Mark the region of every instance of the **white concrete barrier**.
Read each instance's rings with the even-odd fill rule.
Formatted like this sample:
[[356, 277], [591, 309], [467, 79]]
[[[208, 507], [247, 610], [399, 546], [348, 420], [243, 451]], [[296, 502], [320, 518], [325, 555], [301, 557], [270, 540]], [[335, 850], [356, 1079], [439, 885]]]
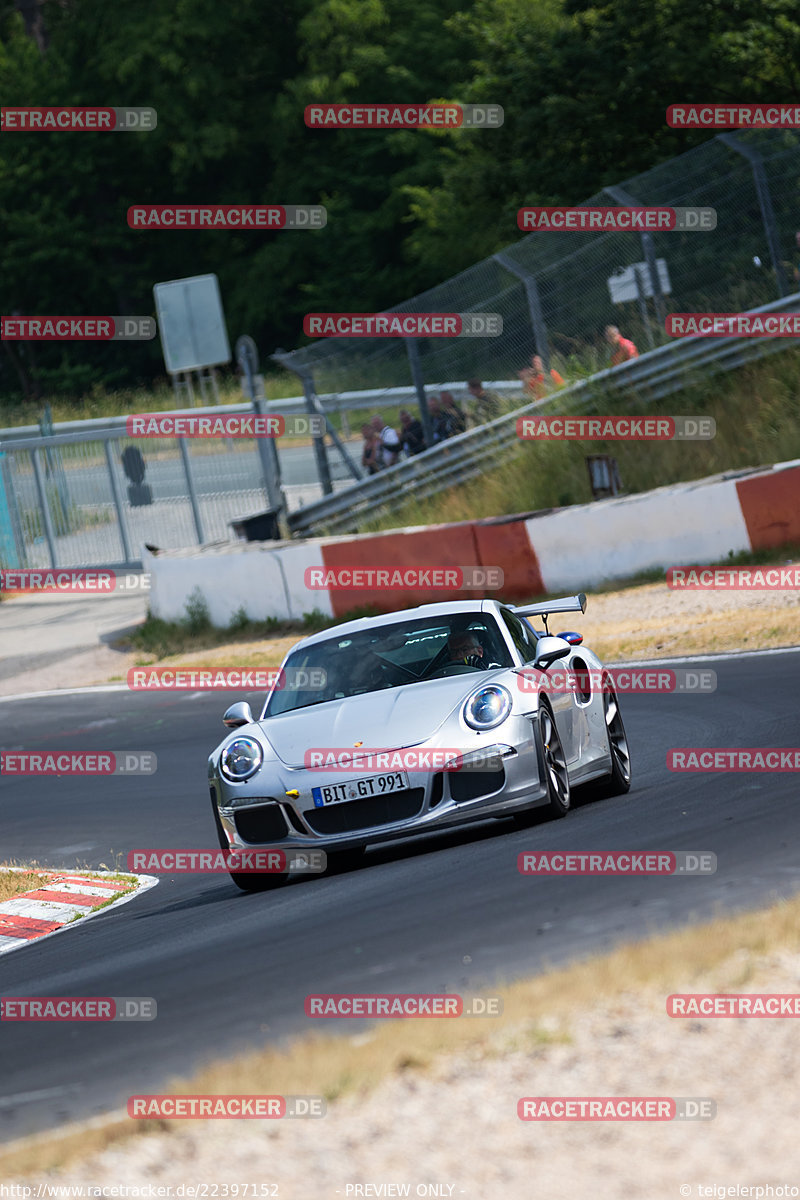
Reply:
[[603, 500], [528, 519], [525, 525], [539, 564], [544, 586], [548, 592], [581, 590], [613, 579], [629, 577], [646, 570], [672, 565], [718, 561], [730, 552], [737, 553], [751, 549], [747, 529], [738, 498], [735, 480], [716, 479], [669, 486], [646, 493]]

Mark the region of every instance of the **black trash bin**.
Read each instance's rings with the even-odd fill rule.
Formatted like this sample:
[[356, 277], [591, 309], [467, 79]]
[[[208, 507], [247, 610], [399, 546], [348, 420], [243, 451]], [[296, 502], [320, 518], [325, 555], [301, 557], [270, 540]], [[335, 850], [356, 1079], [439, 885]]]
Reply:
[[278, 510], [269, 509], [264, 512], [230, 522], [231, 527], [238, 538], [250, 541], [281, 540], [278, 519]]

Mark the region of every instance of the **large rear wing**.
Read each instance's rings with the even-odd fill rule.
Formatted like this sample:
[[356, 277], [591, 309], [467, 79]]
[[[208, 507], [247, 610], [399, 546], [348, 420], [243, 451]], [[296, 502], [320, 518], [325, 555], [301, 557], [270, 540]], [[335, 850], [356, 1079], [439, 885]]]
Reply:
[[585, 612], [586, 608], [586, 596], [583, 592], [576, 595], [537, 604], [512, 607], [512, 611], [520, 617], [541, 616], [546, 616], [557, 613], [578, 611]]

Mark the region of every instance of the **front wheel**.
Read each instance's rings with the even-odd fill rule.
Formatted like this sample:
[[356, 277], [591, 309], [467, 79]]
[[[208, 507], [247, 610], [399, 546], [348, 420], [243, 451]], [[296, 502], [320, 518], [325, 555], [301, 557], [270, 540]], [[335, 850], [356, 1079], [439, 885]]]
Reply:
[[[230, 879], [241, 891], [254, 893], [268, 891], [285, 884], [289, 878], [289, 872], [273, 873], [253, 873], [229, 871]], [[221, 849], [227, 853], [230, 849], [227, 838], [221, 823], [215, 801], [212, 798], [212, 808], [218, 841]]]
[[[555, 818], [562, 818], [569, 812], [571, 804], [571, 790], [565, 754], [552, 712], [546, 704], [542, 704], [538, 716], [538, 724], [544, 762], [544, 781], [546, 785], [548, 805], [542, 809], [546, 815]], [[518, 828], [526, 828], [537, 821], [540, 810], [539, 806], [514, 815], [512, 819]]]
[[604, 691], [603, 695], [605, 723], [612, 766], [610, 773], [598, 782], [595, 788], [595, 793], [599, 798], [625, 794], [631, 789], [631, 762], [627, 739], [616, 693], [608, 681], [604, 681]]

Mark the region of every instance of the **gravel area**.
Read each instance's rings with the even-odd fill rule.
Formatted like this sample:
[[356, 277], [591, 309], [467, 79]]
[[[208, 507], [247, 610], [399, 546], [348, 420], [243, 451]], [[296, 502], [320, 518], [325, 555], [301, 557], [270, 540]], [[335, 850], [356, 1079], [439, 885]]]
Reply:
[[[794, 1109], [798, 1055], [796, 1023], [787, 1019], [669, 1019], [665, 1014], [665, 995], [652, 990], [626, 993], [560, 1019], [539, 1020], [537, 1032], [506, 1029], [483, 1049], [447, 1057], [423, 1074], [409, 1069], [386, 1079], [373, 1093], [333, 1102], [322, 1120], [188, 1122], [108, 1149], [67, 1170], [25, 1181], [96, 1187], [160, 1185], [198, 1184], [275, 1183], [280, 1200], [353, 1196], [408, 1195], [464, 1196], [472, 1200], [560, 1200], [564, 1197], [640, 1200], [707, 1195], [698, 1186], [800, 1186], [800, 1153]], [[658, 1123], [524, 1122], [517, 1117], [517, 1100], [524, 1096], [619, 1096], [712, 1097], [718, 1105], [715, 1119]], [[800, 954], [777, 952], [761, 958], [746, 984], [731, 991], [800, 992]], [[716, 991], [720, 968], [709, 978], [694, 978], [691, 991]], [[747, 970], [743, 951], [732, 973]], [[408, 1022], [409, 1049], [413, 1051], [413, 1022]], [[391, 1184], [409, 1191], [375, 1190]]]

